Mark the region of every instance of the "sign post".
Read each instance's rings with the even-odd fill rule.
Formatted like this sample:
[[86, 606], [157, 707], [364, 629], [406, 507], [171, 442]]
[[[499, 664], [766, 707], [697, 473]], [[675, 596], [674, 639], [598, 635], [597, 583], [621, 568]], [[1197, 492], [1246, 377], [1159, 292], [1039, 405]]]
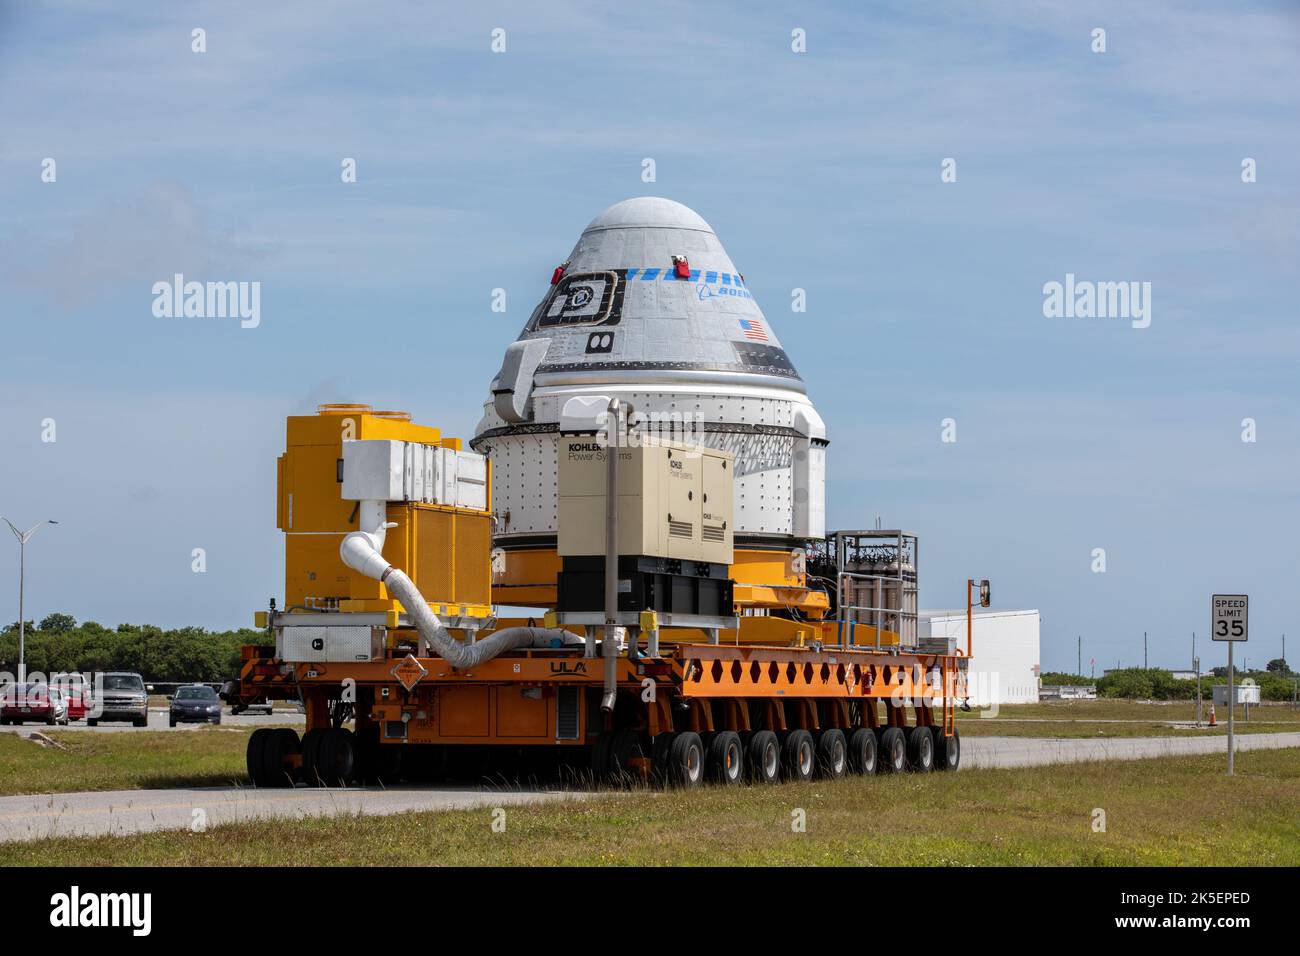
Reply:
[[1211, 640], [1228, 642], [1228, 776], [1234, 775], [1234, 716], [1236, 703], [1234, 680], [1233, 647], [1236, 642], [1245, 642], [1248, 638], [1248, 596], [1243, 594], [1217, 594], [1212, 596]]

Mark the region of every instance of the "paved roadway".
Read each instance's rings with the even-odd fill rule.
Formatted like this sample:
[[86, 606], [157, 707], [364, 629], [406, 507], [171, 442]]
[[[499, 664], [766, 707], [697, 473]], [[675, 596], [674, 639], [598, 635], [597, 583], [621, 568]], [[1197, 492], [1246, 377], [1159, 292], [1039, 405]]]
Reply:
[[[66, 731], [123, 732], [150, 730], [175, 731], [191, 730], [208, 725], [195, 723], [179, 724], [174, 728], [169, 726], [168, 709], [150, 708], [147, 728], [136, 728], [128, 722], [101, 723], [92, 729], [85, 720], [72, 721], [67, 725], [49, 726], [39, 722], [28, 722], [22, 725], [0, 725], [0, 732], [13, 732], [25, 734], [32, 732]], [[228, 709], [223, 709], [221, 727], [253, 727], [267, 725], [283, 725], [288, 726], [305, 724], [305, 716], [295, 711], [276, 711], [272, 715], [258, 714], [248, 714], [232, 715]]]
[[364, 813], [384, 815], [412, 811], [502, 807], [544, 801], [579, 799], [586, 794], [541, 790], [493, 790], [473, 784], [429, 787], [355, 788], [263, 790], [235, 787], [218, 787], [92, 792], [0, 797], [0, 841], [24, 841], [56, 836], [97, 836], [169, 829], [192, 829], [198, 819], [208, 826], [260, 817], [296, 818]]
[[[92, 792], [0, 797], [0, 841], [38, 839], [50, 836], [119, 834], [190, 827], [201, 810], [207, 825], [263, 817], [297, 818], [345, 813], [391, 814], [419, 810], [491, 808], [535, 802], [584, 798], [586, 793], [540, 789], [530, 790], [498, 789], [467, 784], [419, 787], [268, 790], [228, 787]], [[963, 739], [963, 767], [1015, 767], [1102, 760], [1123, 760], [1175, 755], [1226, 753], [1226, 738], [1174, 738], [1056, 739], [1011, 737], [969, 737]], [[1238, 751], [1300, 747], [1300, 733], [1240, 735], [1237, 739]]]
[[[1226, 759], [1227, 745], [1226, 735], [1201, 737], [1147, 737], [1099, 739], [1079, 738], [962, 737], [962, 766], [975, 768], [1004, 768], [1093, 761], [1126, 760], [1166, 756], [1223, 753]], [[1236, 749], [1239, 753], [1247, 750], [1300, 747], [1300, 732], [1256, 733], [1236, 735]]]

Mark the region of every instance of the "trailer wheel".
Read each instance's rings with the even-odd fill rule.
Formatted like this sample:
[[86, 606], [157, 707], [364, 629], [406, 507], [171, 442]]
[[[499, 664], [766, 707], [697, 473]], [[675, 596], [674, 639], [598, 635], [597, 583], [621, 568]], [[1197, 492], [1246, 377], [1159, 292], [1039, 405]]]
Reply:
[[687, 731], [674, 734], [664, 749], [665, 765], [665, 774], [670, 785], [683, 788], [693, 788], [698, 786], [704, 778], [705, 753], [700, 736], [696, 732]]
[[920, 773], [928, 773], [934, 769], [935, 757], [935, 747], [934, 736], [929, 726], [918, 725], [911, 728], [908, 734], [907, 747], [908, 769], [913, 772]]
[[856, 774], [866, 775], [875, 774], [877, 767], [877, 740], [875, 732], [869, 728], [857, 728], [849, 737], [847, 745], [850, 770]]
[[726, 785], [734, 785], [740, 783], [744, 776], [744, 756], [739, 734], [732, 731], [721, 731], [712, 735], [708, 744], [706, 759], [706, 773], [711, 782]]
[[954, 728], [952, 736], [944, 736], [942, 727], [934, 727], [935, 742], [935, 768], [939, 770], [957, 770], [960, 763], [960, 741], [957, 730]]
[[808, 781], [812, 779], [816, 766], [815, 748], [812, 736], [807, 730], [798, 729], [787, 732], [782, 743], [782, 776], [784, 780]]
[[651, 738], [652, 777], [657, 784], [662, 786], [667, 784], [668, 748], [674, 735], [673, 731], [663, 731]]
[[776, 734], [768, 730], [755, 731], [750, 737], [747, 746], [746, 761], [749, 779], [754, 783], [771, 784], [778, 782], [780, 775], [780, 746]]
[[848, 769], [847, 745], [844, 734], [840, 729], [824, 729], [817, 737], [817, 762], [818, 776], [825, 779], [839, 779], [845, 776]]
[[246, 748], [246, 768], [249, 777], [255, 787], [265, 787], [264, 770], [264, 753], [267, 737], [270, 732], [268, 728], [258, 728], [250, 736]]
[[880, 728], [880, 734], [878, 742], [878, 768], [881, 773], [902, 773], [907, 769], [906, 738], [902, 729], [897, 727]]
[[291, 787], [295, 784], [292, 772], [284, 766], [285, 757], [300, 752], [300, 742], [296, 732], [286, 728], [268, 728], [262, 752], [262, 787]]
[[315, 728], [306, 732], [302, 738], [301, 745], [302, 758], [300, 771], [303, 782], [310, 786], [319, 786], [321, 782], [318, 775], [319, 751], [321, 738], [327, 731], [322, 728]]
[[354, 776], [356, 765], [356, 752], [355, 739], [351, 731], [343, 728], [331, 728], [323, 730], [317, 745], [317, 759], [315, 765], [316, 777], [325, 787], [346, 786]]
[[644, 736], [639, 730], [623, 729], [614, 733], [611, 743], [611, 759], [614, 781], [621, 783], [627, 783], [640, 779], [640, 772], [633, 769], [633, 761], [643, 760], [648, 755]]

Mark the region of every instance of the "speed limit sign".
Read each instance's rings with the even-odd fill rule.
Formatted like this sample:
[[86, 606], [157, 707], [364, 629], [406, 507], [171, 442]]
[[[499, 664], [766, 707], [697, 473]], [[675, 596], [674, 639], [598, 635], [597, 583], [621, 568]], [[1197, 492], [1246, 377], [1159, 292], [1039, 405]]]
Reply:
[[1247, 642], [1248, 628], [1248, 595], [1241, 595], [1224, 594], [1212, 596], [1211, 636], [1214, 641], [1237, 642]]

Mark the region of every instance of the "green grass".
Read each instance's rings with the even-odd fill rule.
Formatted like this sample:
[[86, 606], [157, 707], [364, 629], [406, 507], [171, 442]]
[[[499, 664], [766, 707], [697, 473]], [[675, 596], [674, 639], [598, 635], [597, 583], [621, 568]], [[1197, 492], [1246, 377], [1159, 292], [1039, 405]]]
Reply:
[[[1116, 720], [1194, 721], [1196, 713], [1195, 701], [1175, 701], [1169, 702], [1110, 699], [1068, 701], [1045, 701], [1035, 704], [1015, 704], [1001, 705], [997, 710], [997, 718], [1038, 718]], [[1251, 706], [1251, 722], [1282, 722], [1296, 725], [1300, 730], [1300, 710], [1288, 704], [1269, 703]], [[1244, 708], [1239, 705], [1236, 712], [1237, 724], [1245, 726]], [[1207, 699], [1203, 704], [1203, 718], [1208, 721], [1211, 704]], [[1220, 722], [1226, 722], [1226, 713], [1221, 708], [1217, 716]], [[968, 719], [976, 716], [981, 712], [976, 710], [962, 716]]]
[[[1018, 705], [1002, 705], [995, 711], [976, 710], [959, 716], [958, 723], [962, 734], [970, 736], [1001, 736], [1095, 738], [1166, 736], [1176, 737], [1226, 735], [1226, 714], [1219, 714], [1219, 726], [1215, 728], [1178, 727], [1175, 723], [1192, 723], [1195, 719], [1195, 702], [1152, 702], [1102, 699], [1078, 701], [1057, 701]], [[1252, 707], [1250, 721], [1243, 720], [1243, 708], [1238, 708], [1235, 729], [1240, 734], [1300, 731], [1300, 711], [1287, 705], [1270, 704]], [[1203, 709], [1203, 721], [1208, 723], [1210, 707], [1207, 703]]]
[[[633, 792], [602, 795], [588, 800], [507, 808], [505, 833], [492, 831], [492, 808], [373, 817], [267, 821], [219, 826], [205, 833], [174, 831], [106, 838], [64, 838], [0, 845], [0, 865], [412, 865], [863, 865], [1300, 865], [1300, 748], [1239, 754], [1235, 779], [1225, 777], [1222, 757], [1175, 758], [1009, 770], [977, 770], [768, 787], [707, 788], [691, 792]], [[1094, 810], [1106, 812], [1106, 832], [1093, 832]], [[806, 832], [792, 832], [797, 810], [806, 812]]]
[[14, 733], [0, 733], [0, 795], [194, 786], [216, 786], [247, 782], [245, 756], [249, 730], [232, 728], [204, 727], [189, 731], [130, 731], [118, 732], [68, 731], [42, 732], [62, 745], [63, 749], [43, 747]]

